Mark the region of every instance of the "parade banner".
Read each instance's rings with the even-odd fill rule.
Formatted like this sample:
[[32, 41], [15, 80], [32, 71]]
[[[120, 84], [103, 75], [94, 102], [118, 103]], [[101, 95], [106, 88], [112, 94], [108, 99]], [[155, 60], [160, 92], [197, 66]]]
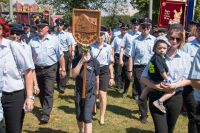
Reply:
[[90, 45], [96, 41], [98, 39], [100, 30], [100, 26], [101, 18], [100, 11], [95, 10], [77, 9], [73, 9], [72, 29], [72, 32], [75, 39], [79, 44], [83, 44]]
[[161, 0], [160, 5], [159, 17], [158, 22], [158, 27], [167, 28], [168, 28], [169, 24], [172, 24], [177, 23], [185, 25], [185, 18], [186, 14], [185, 9], [186, 11], [186, 5], [185, 0], [184, 1], [182, 0]]

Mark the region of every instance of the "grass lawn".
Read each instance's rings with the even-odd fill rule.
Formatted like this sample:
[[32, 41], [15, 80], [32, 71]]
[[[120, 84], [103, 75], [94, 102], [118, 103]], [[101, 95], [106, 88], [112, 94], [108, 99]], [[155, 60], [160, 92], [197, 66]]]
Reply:
[[[111, 88], [108, 91], [108, 102], [106, 115], [105, 120], [105, 126], [100, 126], [98, 122], [99, 110], [93, 120], [93, 133], [154, 133], [154, 128], [151, 116], [149, 115], [147, 124], [141, 124], [139, 120], [138, 108], [135, 102], [130, 97], [130, 93], [127, 98], [122, 98], [122, 94], [118, 92]], [[54, 104], [49, 123], [44, 125], [39, 125], [39, 121], [41, 114], [41, 110], [38, 97], [36, 100], [35, 107], [33, 113], [26, 113], [23, 129], [23, 133], [79, 133], [78, 128], [76, 124], [75, 112], [74, 97], [74, 93], [73, 86], [74, 82], [71, 80], [68, 85], [68, 89], [66, 90], [64, 95], [60, 95], [55, 89], [54, 100]], [[187, 133], [187, 117], [180, 115], [177, 123], [175, 129], [174, 133]]]

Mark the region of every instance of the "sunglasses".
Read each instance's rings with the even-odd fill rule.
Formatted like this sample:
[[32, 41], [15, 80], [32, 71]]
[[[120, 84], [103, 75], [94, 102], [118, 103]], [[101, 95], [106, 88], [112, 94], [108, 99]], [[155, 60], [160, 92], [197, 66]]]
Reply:
[[176, 40], [178, 42], [182, 41], [181, 40], [181, 38], [179, 38], [169, 37], [169, 40], [174, 40], [172, 41]]
[[62, 24], [58, 24], [55, 26], [64, 26]]
[[143, 26], [140, 28], [149, 30], [150, 28], [150, 26]]
[[144, 29], [148, 29], [149, 30], [151, 25], [149, 24], [141, 24], [141, 28]]

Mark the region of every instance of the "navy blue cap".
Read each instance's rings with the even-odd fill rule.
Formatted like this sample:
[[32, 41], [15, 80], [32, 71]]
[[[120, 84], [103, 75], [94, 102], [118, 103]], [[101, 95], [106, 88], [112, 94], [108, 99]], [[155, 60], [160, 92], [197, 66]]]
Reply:
[[140, 24], [151, 24], [152, 22], [152, 20], [148, 18], [144, 18], [140, 20]]
[[36, 25], [39, 26], [48, 26], [49, 25], [48, 21], [44, 19], [40, 19], [39, 21], [39, 19], [35, 21]]
[[100, 30], [105, 32], [108, 31], [107, 27], [106, 27], [102, 25]]
[[25, 23], [22, 25], [25, 27], [30, 27], [30, 25]]
[[132, 24], [140, 24], [139, 20], [135, 18], [132, 18], [131, 21]]
[[55, 21], [56, 25], [64, 25], [64, 20], [60, 18], [57, 18]]
[[129, 25], [127, 24], [121, 23], [123, 24], [119, 27], [121, 28], [128, 29], [129, 27]]
[[22, 34], [24, 33], [24, 28], [22, 24], [11, 24], [9, 25], [11, 32], [11, 33], [15, 33]]

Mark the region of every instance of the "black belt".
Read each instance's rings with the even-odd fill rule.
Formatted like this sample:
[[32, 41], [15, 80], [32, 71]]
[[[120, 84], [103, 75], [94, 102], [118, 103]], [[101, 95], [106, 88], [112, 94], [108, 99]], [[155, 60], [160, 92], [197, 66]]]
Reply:
[[47, 69], [55, 65], [57, 65], [57, 63], [54, 64], [49, 66], [39, 66], [35, 65], [35, 68], [38, 69], [43, 69], [41, 70], [46, 69]]
[[146, 67], [146, 65], [134, 65], [134, 68], [142, 68]]
[[25, 90], [23, 88], [22, 90], [18, 90], [13, 92], [8, 92], [2, 91], [2, 95], [11, 95]]

